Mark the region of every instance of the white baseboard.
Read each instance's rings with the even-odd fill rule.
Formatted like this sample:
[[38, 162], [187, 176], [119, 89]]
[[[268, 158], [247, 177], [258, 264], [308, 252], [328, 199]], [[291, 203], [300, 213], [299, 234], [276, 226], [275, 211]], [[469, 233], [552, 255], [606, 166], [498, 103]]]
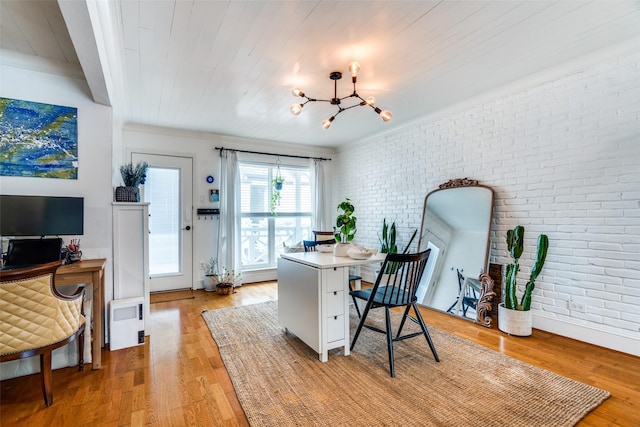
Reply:
[[275, 269], [270, 269], [250, 271], [244, 272], [242, 274], [242, 283], [251, 283], [267, 281], [277, 280], [277, 269], [273, 268]]
[[533, 327], [548, 332], [607, 348], [637, 356], [640, 356], [640, 335], [631, 331], [627, 332], [604, 327], [590, 326], [579, 324], [569, 319], [561, 319], [548, 317], [543, 314], [534, 311], [533, 316]]
[[[267, 281], [277, 280], [277, 269], [267, 269], [263, 270], [259, 270], [243, 272], [242, 275], [242, 280], [240, 285], [245, 284]], [[204, 289], [204, 284], [202, 279], [196, 281], [194, 289]]]

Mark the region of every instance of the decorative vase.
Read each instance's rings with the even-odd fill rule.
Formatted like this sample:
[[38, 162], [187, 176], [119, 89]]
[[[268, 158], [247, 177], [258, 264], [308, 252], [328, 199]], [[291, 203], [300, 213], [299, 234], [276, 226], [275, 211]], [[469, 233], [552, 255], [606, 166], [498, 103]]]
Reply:
[[352, 247], [352, 243], [336, 243], [333, 250], [334, 256], [339, 257], [347, 257], [348, 255], [348, 250]]
[[532, 333], [532, 313], [530, 309], [525, 311], [508, 309], [504, 306], [504, 302], [498, 305], [498, 328], [502, 331], [510, 335], [521, 336], [530, 336]]

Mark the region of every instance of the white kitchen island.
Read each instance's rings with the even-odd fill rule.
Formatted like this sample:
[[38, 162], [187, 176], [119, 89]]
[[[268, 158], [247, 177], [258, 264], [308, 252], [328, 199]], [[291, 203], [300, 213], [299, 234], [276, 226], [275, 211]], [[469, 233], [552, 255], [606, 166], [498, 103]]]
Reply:
[[383, 262], [385, 254], [378, 254], [364, 260], [358, 260], [347, 257], [334, 257], [332, 253], [312, 252], [282, 254], [278, 262], [278, 317], [280, 325], [287, 331], [295, 335], [320, 355], [319, 359], [323, 362], [328, 361], [328, 350], [344, 346], [344, 356], [350, 354], [349, 321], [349, 288], [348, 283], [349, 267], [369, 263]]

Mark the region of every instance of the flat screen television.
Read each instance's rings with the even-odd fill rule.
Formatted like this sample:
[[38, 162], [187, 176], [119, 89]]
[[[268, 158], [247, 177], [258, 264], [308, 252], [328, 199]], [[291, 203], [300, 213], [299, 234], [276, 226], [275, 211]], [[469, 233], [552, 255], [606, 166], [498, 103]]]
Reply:
[[0, 236], [48, 236], [83, 235], [84, 198], [80, 197], [24, 196], [20, 195], [0, 195]]

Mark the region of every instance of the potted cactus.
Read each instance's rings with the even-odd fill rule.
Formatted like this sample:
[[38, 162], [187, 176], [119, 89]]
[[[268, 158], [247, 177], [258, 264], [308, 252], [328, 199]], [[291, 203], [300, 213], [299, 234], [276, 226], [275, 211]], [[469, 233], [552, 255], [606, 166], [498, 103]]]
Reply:
[[507, 231], [507, 246], [514, 263], [505, 265], [503, 270], [504, 276], [504, 302], [498, 305], [498, 328], [509, 335], [528, 336], [532, 334], [532, 325], [531, 304], [532, 292], [535, 287], [535, 281], [543, 268], [549, 244], [548, 237], [542, 233], [538, 238], [536, 256], [523, 296], [519, 303], [517, 297], [517, 276], [519, 269], [519, 259], [523, 251], [525, 230], [523, 226], [519, 226]]

